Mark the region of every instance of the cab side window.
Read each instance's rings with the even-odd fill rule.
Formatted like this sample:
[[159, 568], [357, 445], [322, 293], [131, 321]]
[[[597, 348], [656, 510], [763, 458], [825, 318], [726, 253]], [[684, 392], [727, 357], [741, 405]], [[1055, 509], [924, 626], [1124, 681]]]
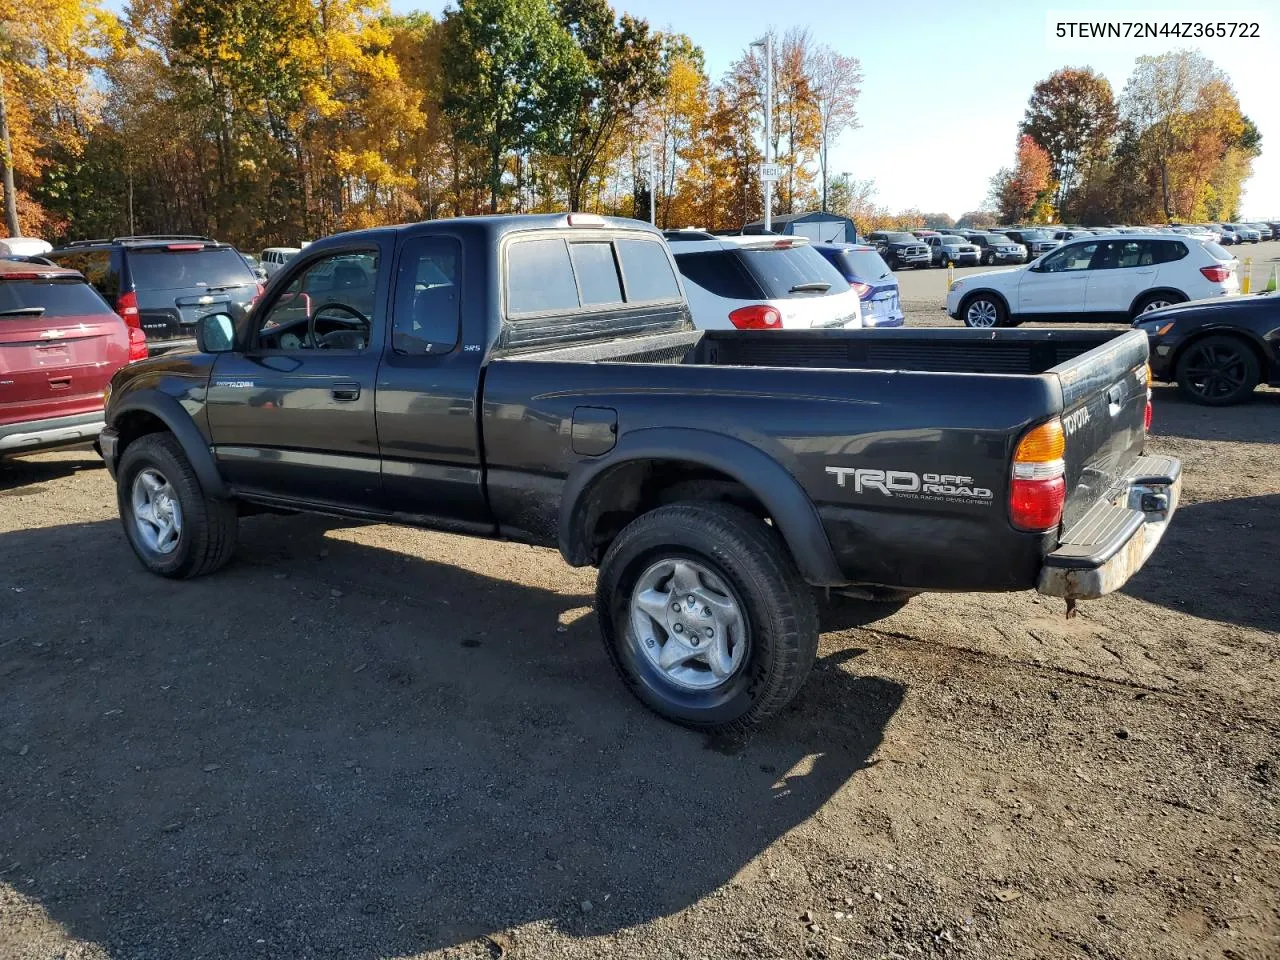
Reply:
[[374, 325], [378, 322], [379, 312], [376, 308], [376, 291], [379, 259], [377, 251], [342, 252], [318, 259], [294, 276], [288, 285], [276, 298], [262, 318], [257, 334], [258, 345], [264, 349], [291, 351], [321, 349], [360, 351], [367, 348]]
[[392, 347], [396, 353], [408, 355], [442, 354], [453, 350], [458, 343], [460, 326], [460, 247], [456, 240], [440, 237], [423, 237], [407, 241], [401, 254], [396, 279], [392, 337]]

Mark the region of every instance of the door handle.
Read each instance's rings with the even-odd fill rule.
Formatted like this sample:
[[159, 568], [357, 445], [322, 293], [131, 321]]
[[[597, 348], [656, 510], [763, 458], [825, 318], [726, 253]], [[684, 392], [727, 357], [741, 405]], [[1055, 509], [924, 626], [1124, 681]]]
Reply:
[[72, 380], [71, 376], [48, 377], [48, 383], [52, 389], [66, 389], [70, 387]]
[[361, 390], [360, 384], [353, 382], [341, 382], [334, 384], [331, 388], [331, 395], [335, 401], [354, 401], [359, 399]]

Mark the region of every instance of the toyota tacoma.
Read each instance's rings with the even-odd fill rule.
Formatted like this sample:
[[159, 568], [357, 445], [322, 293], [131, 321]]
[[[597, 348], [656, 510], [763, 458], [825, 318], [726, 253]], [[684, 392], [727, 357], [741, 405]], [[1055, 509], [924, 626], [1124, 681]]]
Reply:
[[1141, 331], [902, 330], [695, 330], [669, 248], [653, 227], [634, 221], [573, 214], [453, 219], [343, 234], [311, 244], [273, 278], [261, 300], [246, 313], [215, 312], [196, 323], [197, 349], [131, 365], [114, 376], [99, 447], [113, 476], [125, 535], [144, 567], [172, 579], [211, 573], [232, 558], [240, 515], [257, 511], [307, 511], [556, 546], [569, 565], [599, 567], [595, 607], [606, 650], [626, 685], [651, 709], [682, 724], [720, 731], [742, 730], [776, 713], [799, 692], [816, 657], [819, 590], [889, 600], [924, 591], [1014, 591], [1032, 588], [1074, 602], [1118, 589], [1154, 549], [1177, 505], [1181, 468], [1174, 458], [1143, 456], [1148, 397], [1147, 338]]

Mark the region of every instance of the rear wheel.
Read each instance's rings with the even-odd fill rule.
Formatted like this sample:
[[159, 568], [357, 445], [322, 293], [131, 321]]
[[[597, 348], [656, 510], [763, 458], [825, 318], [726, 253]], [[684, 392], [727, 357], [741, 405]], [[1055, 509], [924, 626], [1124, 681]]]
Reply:
[[965, 300], [960, 309], [960, 317], [967, 327], [988, 329], [1008, 325], [1008, 314], [1003, 302], [996, 296], [980, 293], [972, 296]]
[[668, 719], [695, 728], [727, 732], [743, 731], [775, 714], [791, 701], [803, 684], [816, 657], [818, 627], [816, 603], [776, 530], [745, 510], [726, 503], [684, 502], [656, 508], [631, 522], [612, 543], [600, 567], [596, 607], [606, 651], [626, 685], [646, 706]]
[[212, 572], [228, 562], [236, 547], [237, 512], [233, 502], [206, 497], [180, 443], [169, 433], [153, 433], [136, 440], [123, 451], [117, 473], [117, 505], [127, 537], [140, 561], [150, 572], [170, 578], [189, 578]]
[[1227, 335], [1214, 335], [1194, 342], [1180, 355], [1176, 367], [1176, 378], [1180, 391], [1191, 400], [1206, 405], [1220, 406], [1238, 403], [1250, 395], [1260, 381], [1260, 370], [1257, 356], [1249, 345], [1238, 337]]
[[1186, 297], [1174, 292], [1157, 292], [1145, 296], [1135, 304], [1132, 315], [1134, 317], [1186, 301]]

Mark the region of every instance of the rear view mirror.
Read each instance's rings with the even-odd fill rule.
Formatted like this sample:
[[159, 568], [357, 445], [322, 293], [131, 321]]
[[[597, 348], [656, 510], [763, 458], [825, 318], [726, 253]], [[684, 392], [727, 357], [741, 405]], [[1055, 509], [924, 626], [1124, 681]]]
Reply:
[[232, 317], [226, 313], [212, 313], [200, 318], [196, 326], [196, 336], [199, 352], [210, 353], [228, 352], [234, 348], [235, 329]]

